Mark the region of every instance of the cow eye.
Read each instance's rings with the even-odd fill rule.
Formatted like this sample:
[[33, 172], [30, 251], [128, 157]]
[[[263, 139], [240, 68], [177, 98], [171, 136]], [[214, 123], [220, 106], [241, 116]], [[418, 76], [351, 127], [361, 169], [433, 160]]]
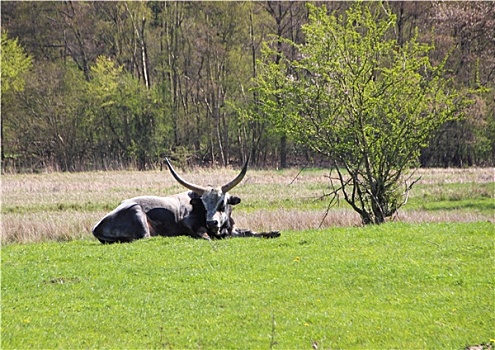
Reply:
[[218, 204], [217, 209], [219, 211], [223, 212], [225, 210], [225, 206], [223, 202], [222, 202]]

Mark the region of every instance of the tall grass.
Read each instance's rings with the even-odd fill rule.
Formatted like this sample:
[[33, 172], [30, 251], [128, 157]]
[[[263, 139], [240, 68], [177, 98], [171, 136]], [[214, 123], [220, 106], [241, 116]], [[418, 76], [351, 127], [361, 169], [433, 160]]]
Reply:
[[[166, 195], [183, 191], [167, 171], [117, 171], [111, 172], [63, 173], [8, 175], [2, 175], [2, 243], [59, 240], [66, 241], [76, 239], [92, 238], [91, 227], [104, 215], [124, 199], [140, 195]], [[295, 230], [360, 225], [360, 217], [342, 201], [326, 215], [328, 201], [324, 194], [328, 193], [330, 184], [327, 170], [307, 169], [300, 173], [297, 168], [280, 171], [249, 170], [244, 181], [232, 191], [242, 198], [242, 203], [236, 207], [233, 214], [238, 226], [258, 230]], [[473, 169], [420, 169], [417, 173], [423, 177], [413, 189], [409, 202], [392, 220], [408, 222], [494, 221], [494, 168], [477, 168]], [[191, 172], [184, 172], [184, 177], [195, 183], [218, 185], [228, 181], [237, 175], [238, 169], [216, 169], [210, 170], [198, 169]]]

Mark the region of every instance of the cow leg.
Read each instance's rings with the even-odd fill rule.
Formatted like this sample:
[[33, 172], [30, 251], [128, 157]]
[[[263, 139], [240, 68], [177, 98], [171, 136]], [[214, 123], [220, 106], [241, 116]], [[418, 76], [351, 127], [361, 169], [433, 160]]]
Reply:
[[150, 231], [149, 221], [146, 214], [140, 205], [133, 203], [128, 203], [124, 202], [113, 211], [105, 216], [93, 229], [94, 236], [102, 243], [129, 242], [139, 239], [149, 237], [151, 236]]
[[276, 238], [280, 236], [280, 232], [276, 231], [264, 232], [258, 233], [248, 229], [241, 229], [236, 227], [234, 220], [230, 217], [228, 224], [222, 229], [222, 233], [221, 238], [247, 238], [251, 237], [256, 238]]
[[235, 238], [238, 237], [244, 238], [248, 237], [261, 238], [276, 238], [280, 236], [280, 232], [278, 231], [263, 232], [259, 233], [246, 229], [236, 229], [232, 231], [231, 237]]

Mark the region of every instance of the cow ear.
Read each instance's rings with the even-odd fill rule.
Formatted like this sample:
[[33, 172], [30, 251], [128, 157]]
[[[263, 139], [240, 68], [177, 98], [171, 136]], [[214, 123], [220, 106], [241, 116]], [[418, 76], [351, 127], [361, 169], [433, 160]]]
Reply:
[[239, 204], [241, 201], [241, 199], [239, 197], [235, 196], [230, 196], [227, 202], [228, 204], [233, 205]]

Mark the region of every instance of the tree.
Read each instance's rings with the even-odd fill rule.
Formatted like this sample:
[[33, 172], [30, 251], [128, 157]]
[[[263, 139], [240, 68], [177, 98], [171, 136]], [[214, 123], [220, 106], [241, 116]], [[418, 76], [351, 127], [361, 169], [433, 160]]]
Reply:
[[160, 153], [168, 148], [171, 137], [169, 123], [165, 118], [163, 110], [163, 102], [158, 89], [154, 88], [149, 89], [108, 57], [99, 56], [95, 65], [90, 68], [93, 78], [87, 85], [88, 107], [87, 112], [87, 126], [92, 129], [91, 138], [99, 150], [108, 153], [100, 155], [102, 159], [107, 158], [109, 153], [117, 155], [124, 164], [131, 164], [135, 163], [140, 170], [145, 170], [151, 163], [157, 159]]
[[[274, 20], [276, 24], [276, 51], [277, 53], [274, 58], [275, 64], [279, 64], [280, 60], [282, 56], [284, 43], [283, 38], [290, 38], [292, 42], [298, 42], [295, 28], [300, 28], [300, 21], [296, 21], [294, 12], [303, 13], [303, 6], [295, 2], [267, 1], [266, 8], [268, 12]], [[282, 132], [280, 139], [280, 168], [287, 168], [287, 136], [285, 132]], [[292, 60], [293, 58], [291, 54], [293, 50], [287, 53]], [[304, 16], [300, 14], [299, 17]]]
[[10, 94], [2, 99], [2, 131], [5, 136], [2, 149], [22, 168], [28, 167], [34, 170], [42, 168], [49, 168], [55, 170], [77, 170], [89, 148], [85, 147], [82, 125], [84, 107], [83, 102], [85, 80], [82, 72], [74, 65], [60, 66], [46, 61], [44, 65], [36, 65], [30, 72], [30, 77], [26, 80], [24, 90], [15, 94]]
[[1, 64], [1, 90], [3, 96], [8, 90], [23, 91], [25, 82], [24, 76], [27, 71], [32, 67], [32, 58], [26, 54], [23, 48], [18, 43], [18, 39], [9, 39], [6, 31], [2, 31], [1, 36], [0, 56]]
[[339, 185], [333, 193], [342, 194], [345, 200], [361, 216], [363, 224], [382, 223], [391, 216], [406, 202], [408, 192], [414, 183], [404, 179], [408, 169], [416, 164], [421, 148], [425, 147], [431, 135], [445, 122], [456, 118], [457, 113], [466, 101], [443, 77], [445, 60], [434, 67], [427, 56], [433, 46], [419, 43], [416, 37], [399, 45], [393, 35], [395, 17], [387, 7], [379, 3], [365, 3], [357, 2], [342, 16], [328, 15], [325, 7], [310, 6], [309, 24], [303, 26], [306, 42], [300, 45], [287, 41], [297, 49], [298, 59], [293, 60], [283, 57], [278, 64], [274, 63], [272, 57], [281, 53], [267, 48], [258, 67], [257, 88], [264, 113], [299, 142], [330, 158], [335, 165]]
[[[25, 53], [23, 48], [18, 43], [17, 39], [9, 39], [6, 31], [2, 31], [1, 36], [0, 54], [1, 80], [2, 109], [4, 112], [2, 116], [1, 136], [0, 138], [2, 143], [1, 148], [1, 158], [3, 163], [5, 159], [5, 153], [4, 130], [7, 129], [5, 120], [10, 118], [6, 118], [5, 107], [5, 97], [14, 92], [19, 92], [24, 90], [25, 84], [25, 75], [32, 66], [32, 58]], [[9, 134], [8, 130], [5, 134]]]
[[[305, 43], [301, 25], [308, 22], [308, 10], [303, 2], [243, 2], [221, 3], [173, 2], [100, 2], [55, 1], [43, 2], [2, 1], [1, 25], [25, 52], [20, 58], [33, 57], [28, 79], [17, 80], [25, 90], [15, 92], [8, 77], [8, 64], [2, 61], [2, 149], [8, 160], [6, 165], [24, 171], [45, 166], [55, 169], [77, 170], [134, 166], [157, 167], [160, 153], [194, 164], [239, 162], [249, 154], [252, 164], [282, 166], [308, 162], [329, 164], [326, 159], [312, 151], [303, 143], [296, 143], [283, 124], [283, 119], [267, 118], [268, 109], [260, 105], [257, 90], [249, 90], [258, 71], [255, 61], [261, 57], [262, 43], [274, 34], [284, 39], [271, 41], [271, 60], [292, 69], [286, 62], [295, 62], [303, 58], [296, 44]], [[450, 53], [444, 67], [451, 74], [454, 86], [460, 91], [477, 84], [491, 88], [466, 111], [466, 118], [445, 123], [427, 148], [422, 151], [421, 166], [442, 166], [493, 165], [495, 160], [494, 77], [495, 73], [494, 2], [388, 2], [396, 16], [395, 29], [384, 36], [387, 40], [394, 37], [399, 48], [413, 39], [419, 42], [435, 42], [435, 47], [427, 53], [434, 65], [443, 64], [445, 51]], [[118, 88], [110, 95], [97, 95], [98, 84], [110, 71], [95, 71], [99, 57], [108, 57], [114, 67], [123, 67], [116, 78]], [[353, 6], [353, 2], [326, 2], [327, 10], [338, 16]], [[271, 109], [279, 113], [287, 107], [282, 99], [280, 105]], [[113, 101], [114, 105], [101, 107], [101, 103]], [[381, 8], [381, 4], [373, 4], [374, 11]], [[295, 72], [287, 71], [283, 74], [296, 76]], [[143, 125], [141, 134], [136, 128]]]
[[421, 162], [429, 166], [456, 167], [493, 164], [495, 159], [495, 134], [493, 134], [493, 103], [495, 99], [495, 32], [493, 28], [495, 24], [495, 2], [458, 2], [446, 3], [434, 2], [432, 6], [428, 17], [431, 22], [428, 27], [435, 26], [435, 41], [436, 51], [432, 56], [451, 50], [447, 66], [456, 77], [455, 82], [457, 89], [467, 89], [471, 86], [482, 86], [488, 88], [485, 93], [476, 98], [475, 102], [469, 109], [463, 119], [446, 123], [430, 142], [430, 146], [422, 152]]

